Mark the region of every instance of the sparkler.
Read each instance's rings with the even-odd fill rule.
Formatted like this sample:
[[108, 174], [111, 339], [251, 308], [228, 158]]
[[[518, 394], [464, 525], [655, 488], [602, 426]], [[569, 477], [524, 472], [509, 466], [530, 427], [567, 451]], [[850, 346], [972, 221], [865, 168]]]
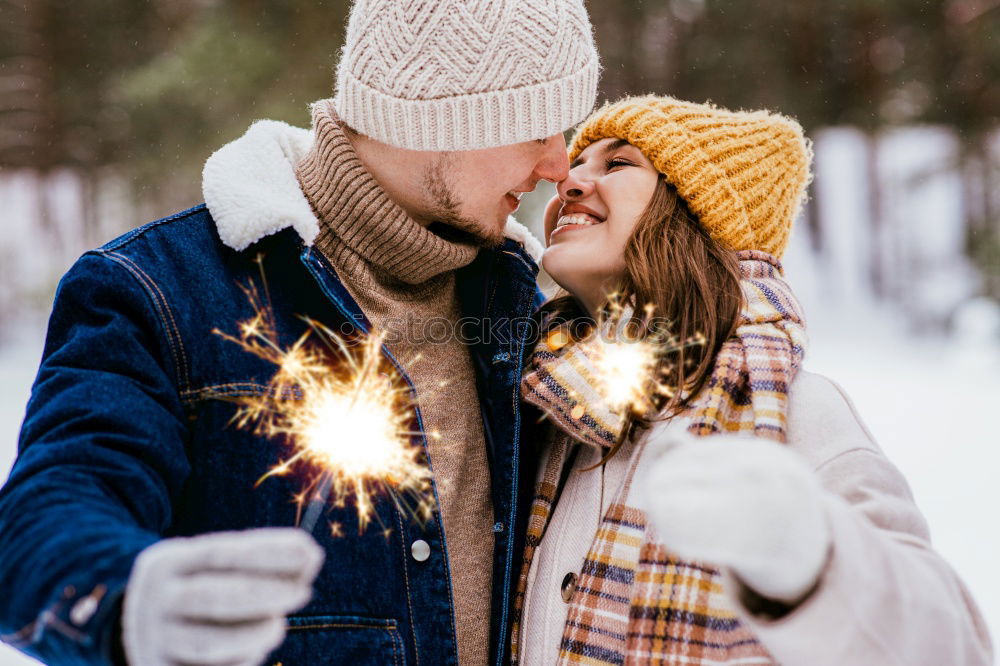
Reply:
[[[257, 486], [272, 476], [283, 476], [301, 467], [308, 473], [303, 490], [295, 497], [301, 527], [310, 533], [329, 502], [342, 507], [353, 498], [361, 533], [373, 518], [375, 496], [385, 492], [404, 514], [424, 522], [434, 509], [430, 469], [420, 460], [420, 448], [410, 445], [410, 437], [416, 434], [410, 427], [415, 414], [408, 386], [380, 353], [384, 335], [369, 335], [350, 343], [318, 322], [303, 317], [310, 329], [288, 348], [279, 347], [271, 309], [252, 284], [242, 287], [254, 310], [256, 316], [238, 324], [239, 336], [213, 331], [248, 352], [279, 366], [264, 395], [236, 399], [239, 406], [234, 423], [269, 438], [284, 438], [292, 443], [293, 453], [258, 479]], [[338, 537], [342, 526], [334, 522], [330, 533]]]
[[662, 352], [657, 345], [647, 340], [624, 340], [620, 339], [606, 340], [598, 337], [594, 343], [592, 357], [597, 380], [603, 398], [611, 411], [622, 413], [629, 410], [639, 414], [643, 413], [651, 407], [648, 391], [650, 383], [657, 384], [653, 379], [658, 360]]
[[[704, 336], [699, 333], [683, 341], [670, 333], [668, 322], [655, 319], [653, 306], [647, 305], [640, 316], [635, 316], [633, 308], [622, 304], [617, 294], [611, 294], [608, 301], [608, 311], [590, 336], [576, 343], [592, 363], [593, 377], [605, 408], [614, 413], [623, 416], [630, 412], [638, 416], [648, 416], [655, 411], [663, 398], [670, 399], [679, 390], [670, 383], [669, 376], [672, 366], [665, 362], [667, 358], [688, 347], [699, 346], [705, 343]], [[547, 340], [549, 348], [554, 352], [573, 340], [564, 329], [552, 330]], [[582, 405], [577, 405], [571, 415], [580, 419], [586, 411]]]

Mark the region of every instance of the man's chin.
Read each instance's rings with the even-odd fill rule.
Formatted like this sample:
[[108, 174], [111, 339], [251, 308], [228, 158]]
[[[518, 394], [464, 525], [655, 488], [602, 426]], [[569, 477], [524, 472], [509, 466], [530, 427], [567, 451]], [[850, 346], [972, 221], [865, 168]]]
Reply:
[[495, 228], [487, 230], [480, 223], [466, 219], [433, 222], [428, 228], [431, 232], [451, 242], [485, 248], [492, 248], [497, 247], [503, 242], [503, 226], [494, 232]]

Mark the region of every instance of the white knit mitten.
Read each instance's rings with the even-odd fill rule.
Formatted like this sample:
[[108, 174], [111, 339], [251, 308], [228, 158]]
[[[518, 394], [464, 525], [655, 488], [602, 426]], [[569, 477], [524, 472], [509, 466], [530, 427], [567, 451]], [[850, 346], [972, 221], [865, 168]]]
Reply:
[[312, 583], [322, 564], [325, 553], [305, 531], [288, 528], [267, 528], [238, 532], [223, 532], [188, 538], [171, 538], [150, 546], [138, 556], [126, 588], [122, 618], [122, 640], [128, 663], [134, 666], [172, 666], [196, 664], [224, 664], [228, 666], [256, 666], [283, 641], [287, 614], [303, 607], [312, 596]]
[[815, 586], [824, 566], [832, 539], [823, 508], [823, 490], [811, 469], [797, 454], [780, 444], [754, 437], [723, 435], [697, 437], [685, 431], [686, 421], [660, 423], [653, 426], [636, 479], [637, 498], [667, 548], [686, 559], [706, 562], [731, 570], [745, 585], [762, 597], [793, 605]]

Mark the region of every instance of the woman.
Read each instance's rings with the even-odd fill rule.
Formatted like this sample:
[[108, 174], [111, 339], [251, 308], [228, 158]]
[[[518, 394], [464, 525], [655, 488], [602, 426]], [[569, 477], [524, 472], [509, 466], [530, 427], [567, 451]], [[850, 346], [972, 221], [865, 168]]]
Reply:
[[[928, 531], [902, 476], [882, 454], [839, 386], [800, 369], [806, 343], [802, 311], [782, 276], [780, 259], [808, 183], [811, 151], [796, 122], [765, 112], [737, 112], [660, 97], [641, 97], [605, 106], [583, 124], [570, 147], [571, 171], [546, 211], [544, 268], [569, 293], [542, 308], [543, 336], [525, 371], [521, 394], [549, 416], [512, 627], [513, 657], [517, 663], [802, 664], [991, 664], [991, 646], [982, 620], [958, 578], [930, 547]], [[617, 409], [604, 377], [611, 344], [624, 337], [674, 350], [651, 358], [650, 380], [628, 410]]]

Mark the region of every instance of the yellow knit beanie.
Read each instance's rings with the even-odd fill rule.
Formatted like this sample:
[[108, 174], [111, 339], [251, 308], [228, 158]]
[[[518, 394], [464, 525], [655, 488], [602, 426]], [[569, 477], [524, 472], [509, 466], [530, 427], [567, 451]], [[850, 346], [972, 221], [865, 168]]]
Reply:
[[792, 224], [801, 206], [810, 177], [811, 143], [805, 139], [801, 127], [794, 120], [764, 111], [736, 112], [709, 105], [682, 101], [670, 97], [644, 96], [627, 98], [604, 106], [592, 114], [578, 129], [570, 148], [570, 159], [574, 160], [590, 144], [605, 138], [622, 138], [641, 150], [676, 189], [713, 238], [733, 250], [760, 250], [780, 258], [786, 247]]

